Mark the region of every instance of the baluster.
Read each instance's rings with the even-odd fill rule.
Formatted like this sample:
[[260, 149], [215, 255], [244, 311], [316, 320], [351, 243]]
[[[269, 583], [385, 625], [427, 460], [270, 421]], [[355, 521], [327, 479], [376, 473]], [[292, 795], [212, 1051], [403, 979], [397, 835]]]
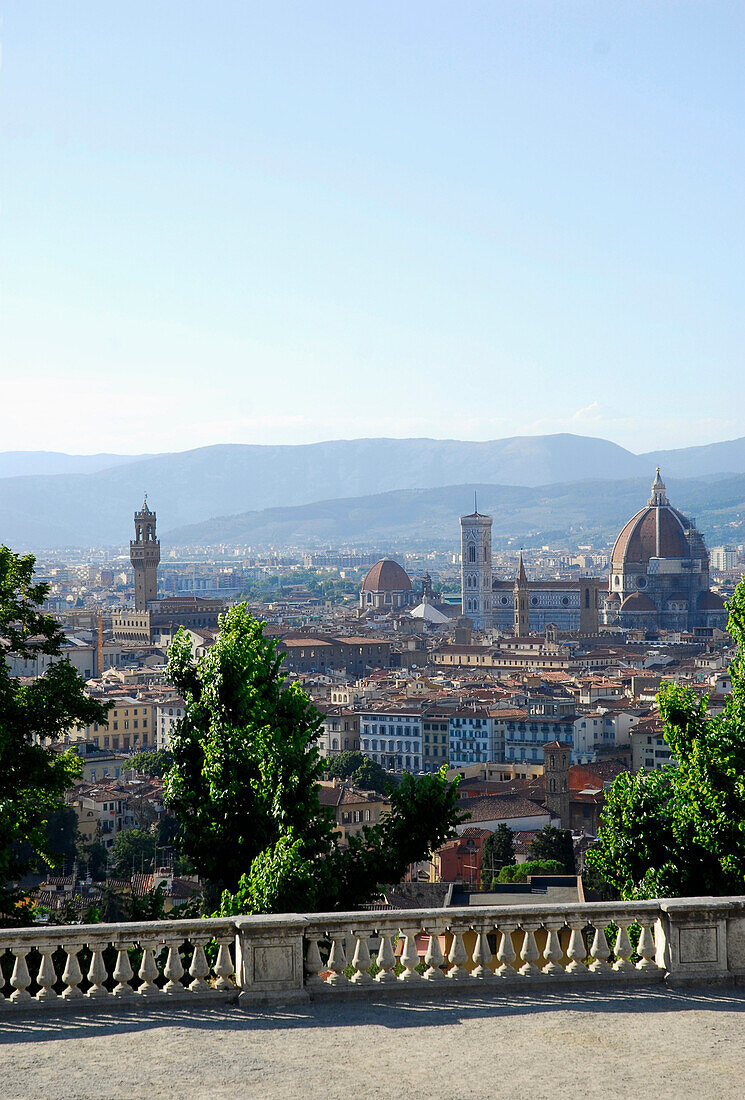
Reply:
[[135, 991], [130, 982], [134, 975], [129, 956], [129, 950], [133, 949], [134, 943], [118, 943], [114, 945], [117, 952], [117, 956], [113, 973], [113, 977], [117, 984], [112, 991], [114, 996], [121, 998], [131, 997], [135, 995]]
[[583, 932], [584, 924], [576, 921], [570, 924], [570, 936], [567, 951], [567, 955], [570, 961], [566, 968], [565, 973], [574, 977], [584, 977], [587, 973], [587, 967], [583, 964], [587, 954]]
[[192, 960], [189, 972], [193, 979], [188, 988], [195, 993], [201, 993], [210, 991], [211, 987], [205, 979], [210, 971], [204, 948], [209, 941], [210, 937], [190, 936], [189, 939], [194, 948]]
[[471, 972], [471, 977], [481, 980], [495, 980], [495, 975], [493, 970], [489, 966], [492, 956], [488, 940], [488, 925], [478, 929], [476, 942], [473, 955], [473, 960], [476, 965]]
[[31, 984], [26, 958], [29, 948], [11, 948], [11, 952], [16, 959], [10, 981], [10, 983], [14, 990], [10, 997], [11, 1002], [16, 1003], [25, 1002], [32, 999], [26, 988]]
[[399, 976], [399, 981], [421, 981], [422, 977], [415, 968], [419, 965], [419, 957], [416, 942], [417, 929], [408, 928], [401, 933], [405, 936], [403, 949], [400, 960], [405, 969]]
[[62, 978], [65, 988], [62, 993], [62, 998], [66, 1000], [81, 998], [83, 995], [82, 991], [78, 988], [83, 976], [78, 957], [82, 945], [72, 944], [63, 944], [62, 948], [66, 953], [66, 960]]
[[429, 937], [428, 945], [424, 960], [427, 965], [423, 978], [429, 981], [445, 980], [445, 972], [441, 969], [445, 959], [440, 944], [440, 927], [433, 925], [428, 925], [426, 930]]
[[501, 939], [497, 955], [498, 966], [495, 973], [498, 978], [508, 981], [517, 980], [518, 973], [512, 964], [516, 958], [512, 939], [512, 934], [515, 929], [513, 925], [500, 924]]
[[371, 959], [368, 944], [368, 939], [372, 933], [368, 931], [354, 930], [353, 934], [356, 939], [355, 949], [352, 961], [354, 973], [351, 979], [351, 984], [362, 985], [370, 985], [374, 982], [369, 970]]
[[305, 962], [304, 966], [306, 978], [305, 982], [306, 986], [316, 986], [324, 984], [320, 975], [323, 965], [320, 953], [319, 944], [319, 937], [316, 935], [307, 935], [307, 946]]
[[613, 971], [617, 973], [629, 973], [635, 971], [635, 966], [631, 960], [631, 956], [633, 951], [628, 934], [628, 926], [634, 921], [622, 920], [617, 921], [618, 929], [614, 949], [616, 960], [612, 967]]
[[636, 953], [640, 956], [639, 962], [637, 963], [636, 968], [642, 970], [653, 969], [657, 969], [656, 960], [656, 950], [651, 926], [646, 919], [644, 922], [640, 922], [641, 931]]
[[107, 944], [89, 944], [92, 954], [91, 961], [87, 976], [90, 986], [86, 996], [91, 999], [107, 997], [108, 993], [104, 986], [108, 975], [103, 956]]
[[462, 980], [470, 978], [470, 974], [465, 965], [468, 961], [469, 957], [463, 941], [463, 936], [461, 932], [451, 927], [450, 929], [452, 938], [451, 946], [448, 955], [448, 961], [452, 964], [445, 975], [452, 980]]
[[391, 932], [384, 932], [379, 930], [380, 942], [380, 946], [376, 961], [379, 968], [379, 972], [375, 977], [375, 982], [382, 984], [396, 981], [396, 976], [394, 972], [396, 964], [396, 960], [391, 943]]
[[535, 935], [538, 925], [534, 923], [521, 922], [521, 928], [525, 931], [520, 956], [523, 962], [518, 972], [525, 977], [533, 978], [543, 976], [540, 968], [535, 964], [542, 956], [537, 946]]
[[44, 944], [38, 947], [41, 959], [36, 981], [40, 988], [36, 995], [36, 1000], [41, 1001], [56, 1000], [59, 996], [53, 987], [57, 980], [57, 976], [52, 957], [57, 945]]
[[140, 946], [142, 953], [142, 959], [138, 974], [142, 982], [135, 991], [142, 996], [152, 996], [161, 992], [155, 982], [159, 975], [157, 964], [154, 955], [155, 948], [159, 946], [156, 941], [141, 941]]
[[348, 980], [344, 974], [347, 964], [345, 946], [346, 933], [342, 931], [333, 931], [328, 934], [331, 942], [331, 948], [327, 966], [330, 973], [326, 981], [327, 985], [334, 986], [346, 984]]
[[187, 995], [187, 990], [181, 980], [185, 972], [180, 955], [180, 950], [184, 939], [180, 938], [165, 940], [165, 946], [169, 949], [164, 970], [164, 976], [167, 980], [162, 992], [171, 997], [179, 997]]
[[214, 968], [217, 979], [215, 983], [215, 989], [221, 991], [231, 991], [235, 989], [235, 984], [232, 980], [234, 973], [234, 966], [230, 950], [230, 945], [234, 940], [234, 936], [218, 938], [218, 953]]
[[610, 956], [610, 952], [605, 933], [604, 928], [600, 923], [595, 926], [595, 932], [590, 951], [590, 956], [593, 960], [588, 968], [591, 973], [597, 976], [608, 976], [612, 974], [611, 968], [607, 961]]
[[565, 974], [564, 968], [559, 964], [563, 955], [558, 932], [564, 925], [564, 921], [544, 921], [543, 924], [547, 934], [547, 940], [544, 955], [546, 963], [541, 973], [548, 977]]

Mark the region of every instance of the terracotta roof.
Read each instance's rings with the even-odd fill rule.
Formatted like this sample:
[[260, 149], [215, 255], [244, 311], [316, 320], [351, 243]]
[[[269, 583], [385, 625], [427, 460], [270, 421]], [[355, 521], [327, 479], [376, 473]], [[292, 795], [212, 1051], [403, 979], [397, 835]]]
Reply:
[[707, 590], [700, 595], [698, 599], [697, 606], [697, 610], [724, 610], [724, 602], [721, 596], [709, 590]]
[[519, 796], [513, 797], [487, 796], [482, 798], [466, 799], [459, 803], [459, 808], [469, 813], [471, 822], [490, 820], [507, 820], [520, 818], [541, 816], [548, 813], [534, 802]]
[[655, 605], [648, 596], [639, 592], [634, 592], [623, 600], [620, 610], [623, 612], [652, 612], [656, 611]]
[[410, 579], [404, 569], [395, 561], [388, 559], [384, 559], [375, 564], [367, 573], [362, 584], [362, 591], [379, 592], [409, 592], [412, 587]]

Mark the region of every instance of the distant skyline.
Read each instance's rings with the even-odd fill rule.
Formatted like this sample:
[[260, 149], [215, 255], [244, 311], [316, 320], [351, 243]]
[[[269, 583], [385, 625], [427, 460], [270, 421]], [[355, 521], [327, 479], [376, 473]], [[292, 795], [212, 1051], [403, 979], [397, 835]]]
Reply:
[[0, 450], [139, 453], [182, 450], [217, 443], [303, 443], [342, 438], [395, 436], [485, 440], [562, 431], [607, 438], [637, 453], [745, 436], [743, 265], [745, 246], [744, 8], [737, 3], [451, 3], [445, 0], [369, 4], [170, 0], [121, 4], [8, 1], [2, 23], [2, 248], [0, 256]]

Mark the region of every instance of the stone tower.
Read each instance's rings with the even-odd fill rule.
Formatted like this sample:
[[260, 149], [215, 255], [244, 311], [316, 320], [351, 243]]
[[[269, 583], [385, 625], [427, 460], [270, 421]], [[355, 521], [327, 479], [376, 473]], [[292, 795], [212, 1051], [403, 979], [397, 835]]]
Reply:
[[599, 630], [599, 616], [598, 593], [597, 587], [586, 578], [580, 578], [579, 585], [580, 611], [580, 620], [579, 629], [581, 634], [597, 634]]
[[514, 632], [516, 637], [526, 637], [529, 633], [529, 592], [528, 581], [521, 550], [519, 558], [519, 563], [513, 589], [514, 599]]
[[480, 514], [475, 506], [474, 513], [460, 517], [461, 531], [461, 557], [462, 615], [471, 618], [475, 630], [485, 630], [492, 626], [493, 599], [492, 588], [492, 560], [491, 539], [492, 517]]
[[560, 818], [560, 827], [565, 830], [571, 827], [570, 803], [569, 798], [569, 776], [571, 745], [555, 741], [543, 745], [544, 757], [544, 771], [546, 795], [545, 804], [552, 814]]
[[138, 612], [147, 610], [148, 603], [157, 599], [157, 572], [160, 559], [160, 545], [156, 535], [156, 513], [150, 510], [147, 503], [147, 493], [145, 495], [142, 509], [134, 514], [135, 530], [135, 540], [130, 542], [130, 559], [134, 571], [135, 585], [135, 608]]

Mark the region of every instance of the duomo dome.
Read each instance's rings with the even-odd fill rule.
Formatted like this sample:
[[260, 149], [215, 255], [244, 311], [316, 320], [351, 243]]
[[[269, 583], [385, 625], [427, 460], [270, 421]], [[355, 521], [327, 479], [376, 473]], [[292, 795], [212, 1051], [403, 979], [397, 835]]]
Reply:
[[709, 590], [709, 558], [704, 539], [692, 521], [671, 505], [658, 467], [647, 505], [628, 521], [617, 538], [611, 556], [609, 590], [604, 607], [604, 623], [651, 630], [662, 629], [691, 631], [699, 627], [725, 627], [727, 616], [721, 598]]

